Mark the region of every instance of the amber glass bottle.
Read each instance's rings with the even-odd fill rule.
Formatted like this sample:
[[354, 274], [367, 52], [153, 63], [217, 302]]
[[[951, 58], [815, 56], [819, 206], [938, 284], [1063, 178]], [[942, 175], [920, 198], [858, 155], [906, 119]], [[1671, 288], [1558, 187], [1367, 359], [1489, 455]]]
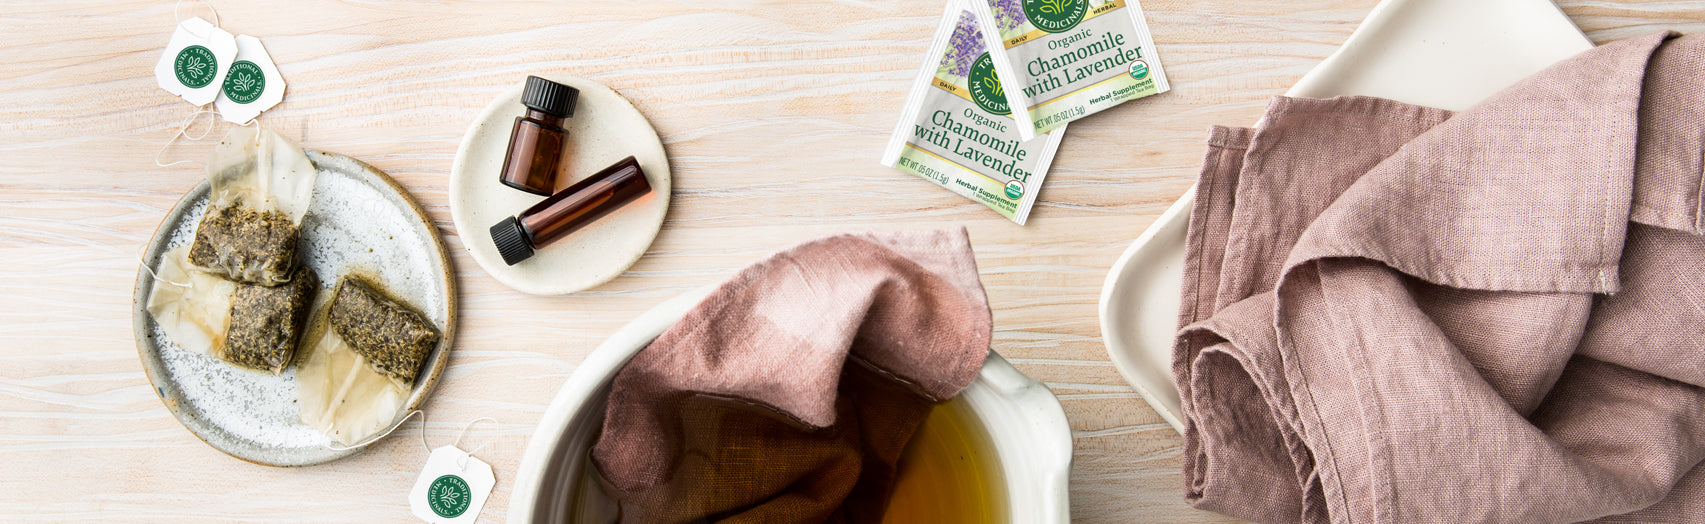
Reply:
[[561, 161], [567, 132], [563, 126], [563, 119], [573, 116], [578, 96], [578, 89], [534, 76], [528, 76], [521, 101], [527, 110], [524, 116], [516, 118], [500, 178], [501, 182], [507, 186], [540, 195], [550, 195], [554, 186], [558, 166]]
[[505, 219], [490, 228], [491, 237], [507, 265], [514, 265], [532, 256], [535, 250], [570, 233], [649, 192], [651, 188], [636, 159], [630, 156], [532, 206], [517, 216]]

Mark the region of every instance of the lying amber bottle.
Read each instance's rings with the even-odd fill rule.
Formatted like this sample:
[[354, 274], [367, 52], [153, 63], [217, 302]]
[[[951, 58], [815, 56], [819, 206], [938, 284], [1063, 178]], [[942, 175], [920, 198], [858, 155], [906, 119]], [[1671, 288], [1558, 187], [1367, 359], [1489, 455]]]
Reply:
[[492, 239], [507, 265], [514, 265], [532, 256], [537, 249], [563, 237], [650, 191], [651, 187], [636, 159], [630, 156], [532, 206], [517, 216], [505, 219], [490, 228]]
[[554, 187], [556, 174], [562, 158], [567, 132], [563, 125], [563, 119], [573, 116], [579, 92], [575, 88], [533, 76], [528, 76], [521, 101], [527, 110], [524, 116], [516, 118], [500, 178], [501, 182], [507, 186], [540, 195], [550, 195]]

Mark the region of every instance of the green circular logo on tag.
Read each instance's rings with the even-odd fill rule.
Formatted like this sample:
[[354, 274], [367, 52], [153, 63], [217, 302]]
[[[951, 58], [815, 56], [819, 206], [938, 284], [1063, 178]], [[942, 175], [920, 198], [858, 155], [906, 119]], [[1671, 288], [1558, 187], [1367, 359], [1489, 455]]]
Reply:
[[202, 88], [212, 83], [217, 73], [217, 62], [213, 52], [204, 46], [192, 45], [180, 50], [174, 61], [174, 69], [175, 75], [179, 82], [191, 88]]
[[1132, 63], [1129, 74], [1132, 78], [1140, 80], [1148, 76], [1149, 72], [1149, 67], [1145, 62], [1138, 60]]
[[1008, 197], [1012, 199], [1019, 199], [1023, 194], [1023, 185], [1017, 181], [1009, 181], [1005, 186], [1005, 192]]
[[1024, 13], [1034, 27], [1048, 33], [1058, 33], [1072, 29], [1083, 19], [1087, 11], [1087, 0], [1023, 0], [1022, 7]]
[[443, 518], [452, 518], [460, 516], [467, 511], [471, 504], [471, 490], [467, 483], [459, 476], [447, 474], [440, 477], [433, 481], [428, 490], [426, 495], [429, 506], [434, 513]]
[[981, 109], [990, 113], [1004, 116], [1010, 114], [1008, 103], [996, 72], [991, 58], [988, 53], [983, 53], [974, 62], [967, 77], [970, 97]]
[[240, 104], [248, 104], [258, 99], [265, 89], [265, 76], [261, 69], [254, 62], [246, 61], [236, 61], [232, 66], [223, 85], [224, 94], [231, 100]]

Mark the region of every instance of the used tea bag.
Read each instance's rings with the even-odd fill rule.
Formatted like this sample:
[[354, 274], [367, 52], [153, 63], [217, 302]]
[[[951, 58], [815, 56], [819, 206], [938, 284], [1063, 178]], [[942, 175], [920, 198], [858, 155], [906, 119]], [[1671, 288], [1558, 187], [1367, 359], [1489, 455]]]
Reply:
[[988, 52], [973, 15], [960, 1], [949, 1], [923, 65], [909, 93], [898, 124], [885, 151], [882, 163], [931, 181], [982, 204], [1021, 225], [1025, 223], [1065, 131], [1063, 126], [1035, 139], [1024, 141], [1018, 133], [1019, 124], [1012, 118], [992, 72], [980, 78], [973, 64], [987, 60]]
[[274, 132], [256, 127], [236, 127], [216, 146], [208, 170], [211, 186], [209, 209], [198, 226], [188, 259], [196, 266], [240, 282], [272, 286], [287, 282], [296, 265], [300, 223], [310, 204], [316, 173], [314, 166], [299, 146]]
[[231, 297], [231, 320], [221, 358], [235, 364], [279, 374], [291, 361], [311, 303], [319, 286], [319, 280], [313, 271], [304, 266], [297, 269], [286, 284], [272, 287], [239, 283]]
[[167, 337], [185, 350], [214, 356], [224, 344], [232, 308], [231, 299], [236, 287], [235, 283], [204, 272], [191, 270], [187, 260], [188, 247], [178, 247], [163, 254], [159, 266], [154, 272], [155, 277], [146, 308]]
[[348, 445], [359, 442], [388, 427], [402, 410], [409, 391], [406, 387], [375, 369], [327, 324], [326, 299], [316, 306], [316, 320], [309, 334], [313, 342], [306, 349], [296, 372], [301, 422], [319, 429], [341, 444]]
[[186, 260], [189, 248], [179, 246], [163, 255], [147, 308], [170, 339], [186, 350], [212, 356], [233, 364], [277, 374], [290, 364], [311, 302], [319, 286], [316, 275], [305, 267], [299, 269], [288, 284], [274, 287], [235, 283], [201, 271], [191, 271]]
[[345, 276], [339, 284], [330, 307], [329, 320], [331, 327], [359, 354], [365, 357], [372, 368], [406, 385], [414, 380], [423, 361], [439, 338], [437, 330], [420, 315], [407, 307], [382, 295], [358, 277]]

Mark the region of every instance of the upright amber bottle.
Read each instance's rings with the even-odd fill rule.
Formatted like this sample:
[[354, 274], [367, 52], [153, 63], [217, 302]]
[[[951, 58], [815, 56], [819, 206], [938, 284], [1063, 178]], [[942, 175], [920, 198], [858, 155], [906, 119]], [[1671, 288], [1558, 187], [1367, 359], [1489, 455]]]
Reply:
[[489, 228], [492, 239], [507, 265], [514, 265], [532, 256], [536, 249], [559, 239], [650, 191], [651, 187], [636, 159], [630, 156], [532, 206], [517, 216], [505, 219]]
[[572, 116], [577, 102], [578, 89], [534, 76], [528, 76], [521, 101], [527, 109], [526, 115], [516, 118], [500, 179], [507, 186], [540, 195], [550, 195], [554, 186], [554, 182], [568, 132], [563, 128], [563, 119]]

